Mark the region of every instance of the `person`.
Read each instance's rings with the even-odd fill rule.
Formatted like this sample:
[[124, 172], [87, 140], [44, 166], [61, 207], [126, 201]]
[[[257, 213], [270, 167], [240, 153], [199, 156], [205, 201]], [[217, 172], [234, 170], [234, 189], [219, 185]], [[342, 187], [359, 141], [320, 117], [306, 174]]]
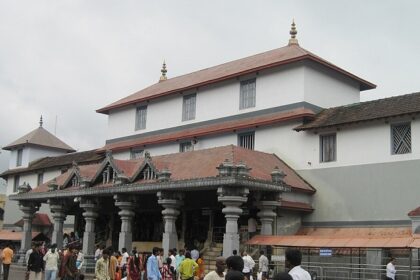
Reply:
[[166, 263], [164, 263], [162, 268], [161, 270], [162, 280], [174, 280], [174, 275], [175, 271], [173, 267], [171, 266], [172, 260], [169, 256], [166, 260]]
[[242, 272], [235, 270], [231, 270], [227, 272], [225, 276], [225, 280], [242, 280], [246, 279]]
[[386, 267], [386, 279], [388, 280], [393, 279], [391, 280], [395, 280], [396, 271], [395, 264], [395, 260], [397, 260], [393, 257], [392, 257]]
[[63, 278], [66, 280], [74, 280], [78, 278], [79, 272], [76, 266], [76, 264], [78, 253], [78, 249], [74, 247], [70, 247], [68, 251], [66, 260], [64, 264], [64, 274]]
[[179, 266], [181, 263], [185, 258], [184, 254], [185, 250], [184, 249], [180, 249], [178, 253], [175, 258], [176, 260], [176, 269], [177, 273], [179, 269]]
[[96, 249], [95, 251], [94, 258], [95, 262], [100, 259], [102, 252], [101, 247], [98, 245], [96, 245]]
[[60, 262], [59, 260], [60, 265], [58, 273], [58, 275], [60, 279], [65, 277], [65, 265], [67, 262], [71, 254], [70, 250], [68, 248], [64, 248], [63, 250], [59, 252], [60, 258]]
[[10, 244], [7, 244], [5, 248], [3, 250], [1, 258], [2, 258], [3, 262], [3, 274], [4, 280], [8, 280], [10, 266], [14, 255], [13, 251]]
[[0, 245], [0, 275], [3, 274], [3, 270], [2, 257], [1, 259], [2, 253], [4, 248], [3, 245]]
[[122, 273], [122, 277], [124, 278], [126, 274], [127, 267], [127, 263], [129, 256], [129, 255], [126, 248], [122, 248], [122, 258], [120, 264], [121, 269]]
[[252, 271], [255, 265], [255, 261], [253, 260], [251, 256], [248, 255], [246, 251], [244, 251], [242, 255], [242, 257], [244, 261], [244, 267], [242, 271], [245, 277], [249, 280], [251, 279]]
[[141, 275], [140, 267], [140, 263], [136, 250], [132, 250], [132, 254], [133, 255], [129, 256], [127, 263], [127, 280], [136, 280], [140, 279], [140, 273]]
[[233, 270], [238, 271], [242, 273], [244, 266], [244, 261], [242, 257], [238, 256], [231, 256], [226, 259], [226, 266], [228, 270], [228, 271]]
[[232, 252], [232, 255], [235, 256], [237, 255], [237, 251], [235, 248]]
[[226, 264], [225, 262], [225, 258], [221, 257], [217, 257], [216, 260], [216, 270], [214, 271], [209, 272], [207, 275], [205, 275], [203, 280], [224, 280], [225, 278], [225, 277], [224, 273]]
[[148, 258], [147, 263], [147, 279], [150, 280], [159, 280], [162, 278], [159, 269], [156, 255], [157, 256], [160, 250], [156, 247], [155, 246], [152, 250], [152, 255]]
[[42, 274], [44, 270], [44, 266], [43, 257], [40, 250], [41, 250], [41, 246], [40, 244], [36, 244], [33, 249], [32, 253], [30, 254], [27, 267], [27, 271], [29, 271], [29, 280], [41, 280], [42, 278]]
[[59, 255], [56, 249], [56, 244], [52, 244], [50, 248], [42, 259], [45, 261], [45, 280], [56, 280], [58, 267]]
[[198, 263], [198, 268], [195, 272], [195, 276], [200, 280], [204, 279], [205, 265], [202, 253], [200, 253], [198, 259], [196, 261], [197, 265]]
[[250, 217], [248, 220], [248, 238], [250, 239], [256, 234], [257, 222], [255, 218], [254, 217]]
[[28, 266], [29, 258], [34, 249], [35, 245], [34, 241], [33, 243], [32, 241], [31, 248], [27, 250], [25, 254], [25, 258], [26, 266]]
[[63, 248], [68, 248], [69, 244], [69, 236], [66, 232], [63, 236]]
[[95, 279], [98, 280], [110, 280], [109, 271], [109, 256], [110, 254], [108, 250], [106, 249], [105, 249], [101, 251], [101, 256], [96, 263], [95, 268]]
[[191, 258], [191, 254], [188, 250], [185, 254], [185, 258], [181, 263], [179, 267], [179, 272], [181, 280], [194, 280], [194, 271], [198, 268], [198, 264]]
[[83, 252], [82, 252], [80, 247], [78, 248], [79, 250], [76, 261], [76, 266], [79, 271], [81, 271], [82, 268], [84, 263], [84, 256]]
[[285, 264], [289, 271], [288, 273], [291, 275], [294, 280], [310, 280], [312, 279], [309, 273], [301, 267], [302, 253], [297, 249], [288, 248], [285, 253]]
[[159, 254], [157, 256], [159, 270], [161, 270], [163, 266], [163, 256], [164, 252], [163, 248], [159, 248]]
[[114, 250], [110, 247], [106, 250], [109, 254], [109, 276], [110, 280], [115, 280], [116, 278], [118, 267], [118, 261], [115, 255], [115, 254]]
[[269, 262], [268, 258], [264, 255], [264, 251], [262, 250], [260, 251], [259, 266], [259, 272], [260, 272], [262, 276], [262, 280], [266, 280], [268, 277], [269, 266]]
[[196, 247], [192, 247], [194, 248], [191, 250], [191, 257], [194, 261], [198, 261], [197, 260], [199, 257], [199, 252]]
[[286, 272], [282, 272], [277, 274], [273, 277], [273, 280], [293, 280], [292, 276]]

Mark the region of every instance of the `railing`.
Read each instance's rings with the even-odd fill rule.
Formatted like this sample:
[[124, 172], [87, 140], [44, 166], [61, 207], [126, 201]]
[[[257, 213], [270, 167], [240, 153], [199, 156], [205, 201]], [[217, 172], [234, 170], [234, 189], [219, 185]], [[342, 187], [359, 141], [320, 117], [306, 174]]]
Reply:
[[213, 227], [213, 240], [211, 240], [215, 243], [223, 243], [223, 238], [225, 231], [225, 227]]

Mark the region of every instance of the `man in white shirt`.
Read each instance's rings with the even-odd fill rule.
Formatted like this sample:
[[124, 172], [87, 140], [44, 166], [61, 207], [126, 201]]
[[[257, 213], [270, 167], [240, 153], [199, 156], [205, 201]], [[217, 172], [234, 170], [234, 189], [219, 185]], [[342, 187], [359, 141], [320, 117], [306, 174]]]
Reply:
[[169, 249], [169, 258], [171, 259], [171, 263], [170, 265], [173, 269], [173, 271], [176, 271], [176, 262], [175, 253], [173, 249]]
[[225, 267], [225, 259], [222, 257], [218, 257], [216, 260], [216, 270], [214, 271], [209, 272], [206, 276], [205, 274], [204, 280], [224, 280], [225, 278], [225, 273], [224, 275]]
[[309, 273], [301, 267], [302, 253], [297, 249], [292, 249], [290, 248], [286, 250], [285, 255], [285, 259], [286, 267], [290, 269], [288, 273], [292, 276], [293, 280], [310, 280], [312, 279]]
[[264, 255], [264, 251], [262, 250], [260, 251], [259, 266], [259, 272], [262, 273], [262, 280], [264, 280], [268, 279], [269, 263], [269, 262], [268, 258]]
[[242, 255], [242, 256], [244, 263], [244, 267], [242, 271], [246, 279], [250, 280], [251, 278], [252, 270], [255, 265], [255, 261], [248, 255], [246, 251], [244, 251]]
[[391, 280], [395, 280], [396, 271], [395, 266], [395, 258], [392, 257], [386, 267], [386, 279]]
[[45, 279], [48, 280], [55, 280], [57, 276], [58, 265], [59, 255], [57, 251], [56, 250], [56, 244], [52, 244], [50, 250], [48, 250], [48, 251], [43, 258], [45, 262]]

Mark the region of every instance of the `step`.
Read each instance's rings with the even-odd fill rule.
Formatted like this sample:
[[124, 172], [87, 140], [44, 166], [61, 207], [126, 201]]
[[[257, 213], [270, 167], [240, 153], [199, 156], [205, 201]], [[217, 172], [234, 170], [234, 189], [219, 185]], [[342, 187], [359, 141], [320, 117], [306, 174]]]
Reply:
[[211, 257], [216, 257], [220, 256], [221, 252], [222, 251], [207, 251], [204, 255], [204, 257], [210, 256]]

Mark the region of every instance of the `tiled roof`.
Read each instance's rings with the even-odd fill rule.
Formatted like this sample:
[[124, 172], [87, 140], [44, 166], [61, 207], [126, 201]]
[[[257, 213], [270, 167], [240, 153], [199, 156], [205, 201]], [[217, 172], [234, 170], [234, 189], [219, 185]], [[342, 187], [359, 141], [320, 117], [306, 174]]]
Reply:
[[27, 168], [19, 168], [7, 170], [0, 175], [0, 177], [6, 178], [11, 175], [37, 171], [38, 170], [44, 170], [52, 168], [68, 167], [71, 166], [72, 162], [75, 162], [79, 164], [85, 164], [102, 161], [104, 157], [104, 154], [97, 153], [94, 149], [89, 151], [70, 153], [64, 155], [52, 157], [45, 157], [35, 161], [31, 162]]
[[[39, 226], [51, 226], [52, 224], [47, 214], [39, 213], [35, 213], [32, 221], [32, 225]], [[24, 219], [22, 219], [15, 223], [16, 226], [22, 227], [24, 223], [23, 220]]]
[[233, 78], [242, 75], [282, 65], [304, 60], [310, 60], [334, 70], [358, 82], [361, 90], [371, 89], [377, 86], [352, 74], [313, 54], [297, 45], [291, 45], [229, 62], [216, 66], [169, 79], [165, 81], [154, 84], [127, 97], [121, 99], [96, 111], [100, 113], [108, 113], [109, 110], [168, 95], [178, 92], [202, 86]]
[[56, 149], [63, 150], [67, 152], [75, 152], [75, 150], [71, 147], [52, 134], [42, 127], [38, 127], [38, 128], [9, 144], [2, 148], [5, 150], [10, 150], [17, 146], [26, 145], [30, 144], [44, 147], [48, 147]]
[[196, 128], [186, 129], [175, 132], [166, 133], [143, 137], [136, 139], [110, 143], [97, 151], [104, 151], [109, 150], [116, 151], [144, 145], [156, 144], [165, 142], [176, 141], [215, 134], [219, 134], [252, 127], [270, 125], [279, 122], [306, 117], [311, 117], [316, 114], [310, 109], [301, 107], [291, 110], [278, 112], [235, 120], [201, 126]]
[[416, 216], [420, 216], [420, 207], [417, 208], [413, 210], [408, 213], [408, 216], [412, 217]]
[[369, 121], [407, 115], [416, 114], [420, 113], [420, 92], [387, 98], [364, 102], [326, 109], [317, 114], [314, 120], [306, 124], [304, 124], [295, 128], [296, 131], [315, 129], [333, 127], [341, 125], [350, 124]]
[[[0, 233], [0, 240], [11, 241], [21, 241], [23, 238], [22, 234], [24, 233], [22, 232], [17, 232], [6, 230], [1, 230]], [[42, 233], [38, 232], [34, 232], [33, 230], [32, 235], [32, 239], [33, 239], [39, 235], [40, 234]]]
[[[276, 166], [288, 175], [284, 179], [285, 183], [295, 191], [300, 191], [312, 193], [315, 192], [311, 185], [304, 180], [291, 168], [275, 155], [246, 149], [236, 146], [230, 145], [221, 147], [200, 150], [182, 153], [154, 156], [147, 160], [145, 158], [130, 160], [120, 160], [112, 159], [113, 163], [120, 172], [131, 180], [130, 183], [143, 183], [139, 178], [132, 177], [140, 168], [144, 166], [145, 162], [149, 162], [158, 172], [167, 169], [171, 172], [170, 180], [173, 181], [199, 179], [203, 178], [217, 177], [219, 173], [217, 167], [227, 160], [233, 164], [238, 164], [242, 162], [250, 168], [249, 174], [252, 179], [260, 180], [271, 181], [271, 173]], [[91, 182], [104, 164], [94, 164], [90, 165], [78, 166], [81, 177]], [[66, 173], [62, 174], [56, 178], [57, 184], [60, 187], [68, 180], [73, 171], [69, 169]], [[44, 192], [48, 191], [48, 186], [51, 182], [47, 182], [42, 185], [32, 190], [32, 192]]]

